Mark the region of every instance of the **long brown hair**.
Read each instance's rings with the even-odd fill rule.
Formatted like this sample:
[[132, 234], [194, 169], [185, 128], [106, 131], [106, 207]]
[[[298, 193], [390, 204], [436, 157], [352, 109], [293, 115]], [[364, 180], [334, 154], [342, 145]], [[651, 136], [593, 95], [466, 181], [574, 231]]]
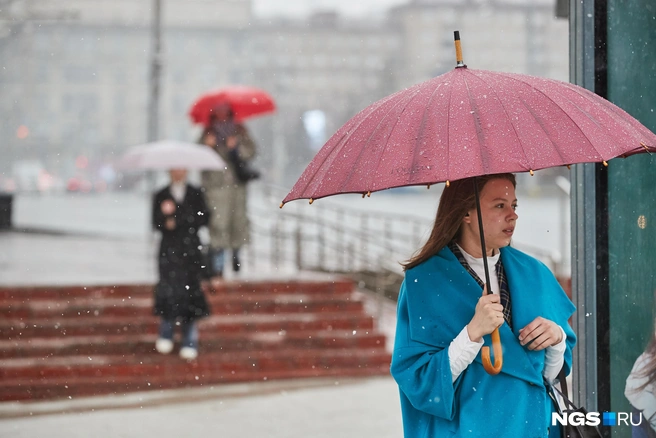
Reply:
[[[403, 265], [404, 270], [415, 267], [436, 254], [451, 241], [459, 237], [462, 221], [469, 210], [475, 208], [475, 193], [474, 178], [468, 178], [452, 182], [449, 187], [445, 187], [440, 199], [432, 231], [427, 241], [421, 249]], [[516, 179], [512, 173], [479, 176], [475, 179], [480, 194], [487, 182], [497, 179], [506, 179], [516, 187]]]
[[645, 350], [649, 358], [648, 363], [643, 366], [637, 374], [641, 378], [647, 378], [647, 380], [644, 384], [637, 388], [636, 387], [636, 392], [642, 391], [655, 382], [656, 382], [656, 334], [653, 334], [650, 342]]

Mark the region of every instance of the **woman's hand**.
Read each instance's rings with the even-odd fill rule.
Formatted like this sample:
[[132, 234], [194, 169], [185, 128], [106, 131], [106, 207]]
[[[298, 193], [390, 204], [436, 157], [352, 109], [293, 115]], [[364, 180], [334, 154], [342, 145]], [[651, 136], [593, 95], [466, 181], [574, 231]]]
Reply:
[[519, 340], [521, 345], [525, 347], [528, 343], [527, 349], [537, 351], [542, 350], [559, 343], [562, 341], [562, 331], [558, 325], [552, 321], [541, 317], [537, 317], [530, 323], [519, 331]]
[[500, 302], [500, 298], [498, 294], [487, 294], [487, 289], [485, 286], [483, 290], [483, 295], [479, 300], [475, 309], [475, 315], [467, 326], [468, 333], [471, 340], [475, 342], [481, 342], [482, 336], [492, 333], [497, 328], [502, 325], [504, 321], [503, 312], [503, 307]]
[[176, 222], [175, 218], [167, 218], [165, 224], [165, 228], [169, 230], [174, 230], [176, 227]]
[[226, 144], [227, 148], [231, 150], [237, 147], [238, 143], [238, 138], [235, 136], [228, 136], [226, 140]]
[[176, 210], [176, 206], [174, 202], [172, 200], [169, 199], [165, 200], [161, 203], [161, 210], [164, 215], [170, 215], [174, 214]]

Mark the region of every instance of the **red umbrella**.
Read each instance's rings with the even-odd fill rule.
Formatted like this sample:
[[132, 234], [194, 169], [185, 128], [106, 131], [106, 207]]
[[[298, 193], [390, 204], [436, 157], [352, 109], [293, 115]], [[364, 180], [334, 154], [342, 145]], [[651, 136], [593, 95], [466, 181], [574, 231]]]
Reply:
[[254, 116], [261, 115], [275, 111], [275, 103], [272, 97], [264, 90], [249, 86], [236, 85], [209, 92], [200, 96], [193, 104], [189, 112], [189, 115], [192, 121], [197, 124], [208, 125], [212, 109], [221, 104], [228, 103], [231, 107], [238, 122]]
[[[489, 174], [525, 172], [551, 167], [590, 162], [605, 162], [613, 158], [643, 152], [656, 152], [656, 136], [626, 112], [603, 98], [581, 87], [569, 83], [525, 75], [469, 69], [462, 62], [459, 33], [455, 32], [458, 65], [454, 70], [379, 100], [353, 117], [334, 134], [312, 160], [281, 204], [298, 199], [316, 199], [341, 193], [359, 193], [364, 194], [401, 186], [426, 185]], [[483, 363], [488, 373], [497, 374], [502, 368], [502, 354], [498, 329], [492, 334], [495, 362], [493, 366], [486, 346], [483, 351]], [[482, 253], [486, 254], [481, 215], [479, 213]], [[484, 256], [487, 290], [491, 291], [487, 262]]]

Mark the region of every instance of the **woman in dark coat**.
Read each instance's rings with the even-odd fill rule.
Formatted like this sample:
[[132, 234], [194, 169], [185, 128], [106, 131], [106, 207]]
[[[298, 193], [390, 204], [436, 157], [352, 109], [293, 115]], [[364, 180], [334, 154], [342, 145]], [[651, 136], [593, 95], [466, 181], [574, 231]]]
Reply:
[[209, 308], [200, 284], [204, 272], [203, 259], [198, 231], [201, 226], [208, 225], [209, 213], [202, 191], [186, 183], [186, 169], [170, 170], [171, 184], [159, 191], [154, 198], [152, 222], [154, 229], [163, 233], [158, 255], [159, 273], [159, 281], [155, 289], [154, 313], [162, 318], [156, 348], [160, 353], [167, 354], [173, 350], [173, 333], [176, 322], [180, 322], [183, 338], [179, 356], [189, 360], [195, 359], [197, 355], [198, 332], [195, 324], [195, 320], [209, 315]]

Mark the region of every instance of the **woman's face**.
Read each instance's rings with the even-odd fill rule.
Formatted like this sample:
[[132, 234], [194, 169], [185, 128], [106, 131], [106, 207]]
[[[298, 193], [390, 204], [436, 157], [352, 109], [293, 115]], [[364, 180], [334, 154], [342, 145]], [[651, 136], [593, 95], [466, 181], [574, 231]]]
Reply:
[[215, 121], [226, 121], [230, 119], [230, 107], [227, 105], [219, 105], [212, 109], [213, 116]]
[[203, 138], [203, 142], [206, 146], [215, 147], [217, 143], [217, 139], [215, 135], [211, 132], [207, 132], [204, 136]]
[[[505, 179], [494, 179], [487, 182], [480, 193], [480, 200], [486, 247], [489, 255], [491, 249], [496, 249], [510, 245], [518, 216], [515, 211], [517, 207], [517, 201], [514, 188], [511, 182]], [[475, 207], [468, 212], [469, 216], [465, 217], [463, 225], [473, 234], [474, 240], [478, 239], [478, 246], [480, 250], [480, 241], [477, 211]]]
[[187, 169], [172, 169], [169, 171], [170, 177], [172, 182], [182, 182], [186, 180], [187, 173]]

